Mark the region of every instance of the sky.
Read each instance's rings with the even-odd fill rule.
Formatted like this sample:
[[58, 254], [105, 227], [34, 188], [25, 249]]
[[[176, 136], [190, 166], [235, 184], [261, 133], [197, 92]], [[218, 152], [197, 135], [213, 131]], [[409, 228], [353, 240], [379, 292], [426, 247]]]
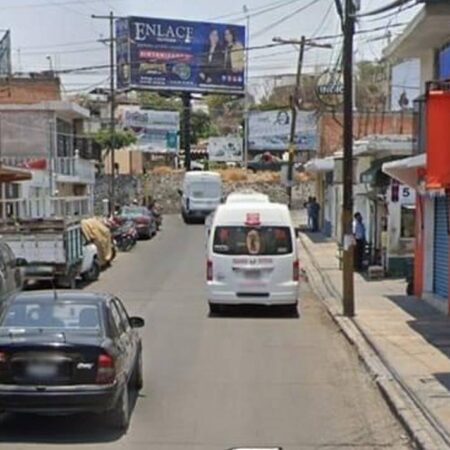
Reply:
[[[339, 34], [339, 22], [333, 0], [146, 0], [0, 0], [0, 29], [10, 29], [13, 49], [13, 70], [17, 72], [37, 71], [52, 68], [58, 70], [76, 67], [108, 64], [108, 48], [97, 40], [108, 36], [108, 21], [90, 18], [92, 14], [107, 14], [111, 11], [120, 16], [135, 15], [242, 24], [247, 23], [242, 7], [247, 6], [250, 17], [250, 47], [269, 44], [275, 36], [292, 38]], [[379, 31], [358, 36], [356, 40], [356, 58], [361, 59], [375, 59], [380, 57], [381, 49], [387, 44], [386, 34], [389, 29], [394, 37], [402, 28], [394, 24], [408, 22], [417, 13], [419, 6], [374, 21], [370, 17], [360, 20], [358, 29], [383, 28]], [[249, 62], [251, 78], [295, 72], [297, 51], [295, 45], [275, 49], [251, 50]], [[108, 83], [108, 70], [100, 70], [94, 73], [63, 76], [63, 87], [68, 94], [86, 91], [91, 87]], [[340, 39], [333, 42], [333, 49], [311, 49], [305, 53], [305, 71], [322, 70], [333, 65], [340, 54]], [[392, 0], [361, 0], [362, 13], [388, 4]], [[378, 40], [368, 41], [368, 37], [373, 38], [384, 37]]]

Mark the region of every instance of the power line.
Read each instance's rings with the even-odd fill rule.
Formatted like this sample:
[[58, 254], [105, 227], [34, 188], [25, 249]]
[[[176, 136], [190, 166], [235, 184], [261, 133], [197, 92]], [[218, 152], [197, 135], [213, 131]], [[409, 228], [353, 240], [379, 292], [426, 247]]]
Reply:
[[249, 13], [244, 16], [242, 14], [242, 10], [220, 16], [214, 17], [209, 20], [214, 21], [230, 18], [238, 16], [232, 20], [240, 21], [248, 17], [253, 18], [266, 13], [300, 1], [300, 0], [279, 0], [275, 2], [268, 3], [257, 8], [251, 9], [250, 8]]
[[312, 1], [305, 5], [280, 18], [254, 33], [251, 37], [255, 38], [263, 34], [284, 22], [290, 19], [298, 14], [303, 11], [317, 3], [322, 0], [312, 0]]

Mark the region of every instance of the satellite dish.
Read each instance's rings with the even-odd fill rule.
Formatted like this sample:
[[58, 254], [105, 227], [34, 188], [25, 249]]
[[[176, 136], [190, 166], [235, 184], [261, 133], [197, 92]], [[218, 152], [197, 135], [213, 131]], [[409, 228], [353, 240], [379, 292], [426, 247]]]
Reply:
[[406, 109], [408, 106], [410, 102], [405, 91], [403, 91], [399, 98], [398, 102], [399, 106], [403, 109]]

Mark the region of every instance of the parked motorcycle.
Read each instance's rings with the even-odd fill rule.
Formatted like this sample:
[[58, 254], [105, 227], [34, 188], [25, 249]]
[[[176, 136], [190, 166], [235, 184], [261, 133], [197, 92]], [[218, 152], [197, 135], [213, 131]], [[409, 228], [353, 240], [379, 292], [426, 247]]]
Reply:
[[116, 248], [120, 251], [130, 251], [136, 244], [138, 238], [138, 234], [135, 226], [132, 221], [119, 221], [114, 216], [108, 220], [107, 225], [109, 226]]

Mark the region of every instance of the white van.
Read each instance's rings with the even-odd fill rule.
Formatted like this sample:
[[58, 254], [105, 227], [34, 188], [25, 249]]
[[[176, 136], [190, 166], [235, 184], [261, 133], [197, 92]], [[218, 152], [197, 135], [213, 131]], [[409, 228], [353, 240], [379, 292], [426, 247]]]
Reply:
[[210, 309], [212, 313], [220, 311], [220, 306], [226, 304], [231, 305], [244, 304], [281, 305], [296, 307], [298, 299], [299, 283], [299, 264], [296, 237], [289, 210], [285, 205], [259, 202], [261, 203], [243, 203], [225, 204], [218, 207], [215, 213], [207, 246], [207, 287]]
[[227, 198], [226, 202], [227, 204], [234, 203], [251, 203], [255, 202], [260, 203], [266, 203], [270, 202], [269, 196], [265, 194], [252, 190], [245, 190], [243, 191], [238, 191], [230, 193]]
[[196, 218], [203, 219], [216, 209], [222, 200], [222, 181], [220, 175], [214, 172], [201, 171], [194, 171], [192, 172], [187, 172], [184, 177], [183, 186], [180, 191], [181, 199], [181, 213], [184, 220], [187, 223]]

